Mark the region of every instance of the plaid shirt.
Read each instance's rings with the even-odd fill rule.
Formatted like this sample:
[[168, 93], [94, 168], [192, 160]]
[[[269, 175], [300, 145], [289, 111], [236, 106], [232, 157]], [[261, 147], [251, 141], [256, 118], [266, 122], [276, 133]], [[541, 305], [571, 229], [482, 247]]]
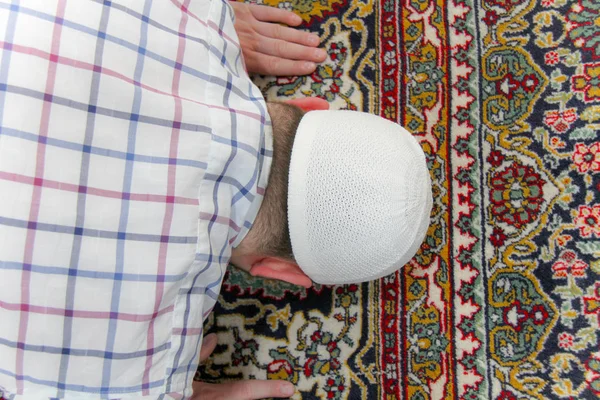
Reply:
[[243, 239], [259, 210], [271, 162], [271, 126], [263, 97], [246, 74], [229, 4], [222, 0], [71, 0], [0, 0], [0, 390], [6, 398], [180, 398], [189, 398], [203, 334], [203, 321], [214, 306], [232, 249]]

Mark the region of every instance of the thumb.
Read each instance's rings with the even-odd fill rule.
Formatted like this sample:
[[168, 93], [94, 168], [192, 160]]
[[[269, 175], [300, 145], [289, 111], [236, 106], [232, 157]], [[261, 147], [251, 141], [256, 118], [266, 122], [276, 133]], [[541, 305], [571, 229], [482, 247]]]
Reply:
[[216, 333], [212, 333], [205, 336], [203, 340], [202, 347], [200, 353], [200, 364], [207, 360], [216, 347], [218, 341]]

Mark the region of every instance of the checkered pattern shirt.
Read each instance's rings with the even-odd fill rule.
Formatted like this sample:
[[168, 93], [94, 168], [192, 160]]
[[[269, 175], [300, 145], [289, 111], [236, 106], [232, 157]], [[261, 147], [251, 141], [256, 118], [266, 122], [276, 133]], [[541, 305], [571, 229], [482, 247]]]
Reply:
[[261, 93], [250, 81], [245, 70], [230, 6], [223, 0], [0, 0], [0, 391], [7, 399], [80, 398], [189, 398], [203, 334], [203, 321], [214, 306], [231, 252], [251, 226], [261, 203], [271, 161], [271, 125]]

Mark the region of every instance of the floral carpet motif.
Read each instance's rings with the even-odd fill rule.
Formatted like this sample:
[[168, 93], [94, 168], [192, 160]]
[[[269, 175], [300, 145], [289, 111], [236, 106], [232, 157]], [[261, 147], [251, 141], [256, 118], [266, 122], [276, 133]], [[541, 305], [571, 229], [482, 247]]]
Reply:
[[314, 96], [329, 100], [332, 108], [367, 111], [402, 124], [416, 136], [426, 152], [433, 182], [434, 206], [428, 235], [416, 257], [397, 274], [364, 285], [316, 286], [308, 290], [255, 278], [231, 269], [224, 283], [218, 307], [206, 323], [207, 330], [219, 334], [219, 346], [199, 376], [211, 381], [246, 378], [290, 380], [299, 388], [294, 399], [493, 399], [600, 399], [600, 0], [263, 0], [265, 4], [292, 9], [304, 18], [304, 28], [319, 34], [330, 57], [309, 77], [255, 78], [268, 100]]

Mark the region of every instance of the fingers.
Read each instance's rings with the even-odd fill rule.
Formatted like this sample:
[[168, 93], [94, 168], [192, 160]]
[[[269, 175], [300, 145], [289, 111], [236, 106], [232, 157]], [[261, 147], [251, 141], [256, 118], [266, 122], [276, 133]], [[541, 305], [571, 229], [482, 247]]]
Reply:
[[287, 398], [292, 396], [295, 392], [295, 388], [290, 382], [270, 380], [269, 381], [252, 380], [231, 382], [220, 384], [212, 384], [193, 381], [193, 391], [192, 400], [257, 400], [267, 398]]
[[316, 65], [314, 62], [285, 59], [251, 51], [244, 54], [248, 70], [259, 74], [281, 76], [298, 76], [312, 73], [316, 69]]
[[244, 56], [248, 72], [269, 75], [304, 75], [312, 73], [316, 68], [316, 63], [322, 62], [328, 57], [325, 50], [316, 48], [319, 43], [319, 36], [280, 25], [282, 23], [292, 26], [300, 25], [302, 19], [293, 13], [275, 7], [240, 4], [232, 2], [236, 16], [236, 28]]
[[296, 390], [290, 382], [270, 380], [250, 380], [248, 381], [239, 381], [231, 384], [231, 395], [230, 399], [241, 400], [254, 400], [274, 397], [277, 398], [286, 398], [292, 396]]
[[286, 27], [278, 24], [266, 23], [260, 23], [255, 26], [255, 30], [260, 34], [264, 36], [285, 41], [313, 47], [317, 46], [319, 44], [320, 40], [319, 36], [315, 34], [298, 30], [293, 28]]
[[213, 333], [208, 335], [204, 337], [200, 354], [200, 363], [204, 362], [212, 353], [216, 347], [217, 343], [217, 335]]
[[291, 43], [276, 39], [269, 38], [265, 38], [259, 42], [255, 49], [256, 51], [264, 54], [286, 59], [319, 62], [324, 61], [327, 55], [326, 51], [322, 49], [304, 46], [295, 43]]
[[273, 7], [258, 5], [249, 5], [249, 8], [254, 17], [259, 21], [284, 23], [291, 26], [296, 26], [302, 24], [302, 18], [292, 12], [285, 10]]

